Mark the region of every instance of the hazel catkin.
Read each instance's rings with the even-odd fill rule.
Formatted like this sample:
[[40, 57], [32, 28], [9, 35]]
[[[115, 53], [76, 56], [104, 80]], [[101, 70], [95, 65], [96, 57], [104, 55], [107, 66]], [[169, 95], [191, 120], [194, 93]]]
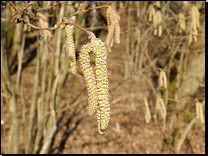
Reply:
[[[108, 81], [107, 66], [107, 52], [103, 42], [99, 39], [95, 37], [96, 36], [92, 33], [89, 34], [91, 41], [92, 42], [85, 45], [84, 44], [81, 50], [80, 57], [80, 62], [86, 82], [88, 91], [88, 95], [89, 105], [88, 114], [92, 115], [96, 109], [97, 111], [98, 132], [101, 134], [105, 133], [105, 129], [107, 128], [109, 122], [110, 116], [110, 112], [109, 91]], [[96, 70], [94, 75], [94, 73], [91, 66], [90, 65], [90, 59], [89, 54], [92, 50], [96, 56], [95, 64], [96, 66]]]
[[[109, 92], [108, 80], [107, 67], [107, 52], [105, 48], [104, 44], [100, 39], [96, 39], [95, 42], [94, 46], [92, 50], [95, 53], [96, 57], [96, 63], [95, 61], [96, 67], [96, 76], [98, 92], [98, 102], [100, 114], [98, 112], [100, 119], [100, 124], [98, 127], [98, 129], [100, 125], [100, 129], [103, 133], [107, 127], [109, 122], [110, 116], [110, 111]], [[98, 123], [99, 125], [99, 122]]]
[[108, 6], [107, 13], [106, 11], [107, 16], [107, 20], [108, 32], [106, 40], [106, 45], [110, 46], [108, 45], [110, 45], [111, 48], [113, 44], [113, 43], [114, 31], [115, 33], [115, 40], [117, 44], [120, 44], [120, 27], [119, 23], [120, 17], [114, 10], [112, 10], [111, 6]]
[[88, 92], [88, 104], [89, 102], [88, 110], [88, 114], [91, 115], [95, 112], [98, 106], [97, 96], [97, 86], [95, 76], [95, 74], [91, 66], [90, 65], [90, 59], [89, 52], [91, 51], [89, 45], [89, 44], [82, 46], [81, 52], [79, 56], [80, 57], [80, 61], [81, 69], [83, 70], [83, 74], [85, 78], [86, 82], [86, 84]]
[[76, 58], [75, 45], [73, 40], [73, 36], [71, 30], [71, 26], [67, 25], [65, 27], [67, 39], [68, 45], [68, 49], [69, 53], [68, 53], [70, 61], [71, 72], [74, 74], [76, 73]]

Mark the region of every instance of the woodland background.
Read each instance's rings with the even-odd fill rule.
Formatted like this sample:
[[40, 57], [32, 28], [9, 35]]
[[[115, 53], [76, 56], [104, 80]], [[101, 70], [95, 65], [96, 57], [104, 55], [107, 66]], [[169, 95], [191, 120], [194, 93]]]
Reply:
[[[184, 153], [188, 154], [195, 153], [205, 153], [205, 124], [196, 117], [196, 104], [198, 100], [204, 106], [205, 102], [205, 1], [164, 1], [160, 2], [154, 1], [116, 1], [112, 2], [98, 1], [83, 2], [69, 1], [60, 2], [56, 1], [31, 2], [25, 1], [1, 1], [1, 153], [67, 153], [132, 153], [136, 154], [149, 153]], [[107, 62], [110, 92], [111, 112], [110, 122], [105, 134], [98, 134], [96, 113], [91, 117], [87, 115], [87, 93], [86, 84], [79, 63], [79, 53], [82, 45], [89, 43], [88, 35], [77, 27], [73, 29], [77, 60], [77, 74], [71, 74], [67, 54], [65, 29], [47, 30], [39, 30], [22, 22], [25, 21], [39, 28], [37, 13], [40, 13], [46, 17], [50, 29], [64, 18], [74, 14], [71, 21], [92, 32], [104, 42], [108, 32], [106, 14], [106, 7], [90, 10], [85, 13], [81, 11], [74, 15], [82, 2], [82, 10], [110, 4], [115, 11], [120, 15], [121, 39], [121, 44], [114, 43], [113, 47], [108, 50], [108, 58]], [[197, 35], [192, 33], [192, 21], [194, 16], [191, 11], [194, 4], [200, 13], [199, 20], [200, 25], [197, 29]], [[155, 25], [149, 18], [149, 13], [151, 4], [156, 12], [161, 11], [162, 21]], [[161, 97], [164, 101], [167, 115], [164, 120], [156, 105], [157, 97]], [[159, 79], [161, 71], [165, 71], [167, 78], [167, 88], [162, 87]], [[148, 124], [145, 120], [145, 96], [149, 106], [151, 118]], [[181, 30], [179, 17], [180, 13], [184, 15], [185, 27]], [[162, 36], [154, 35], [154, 31], [162, 24]], [[95, 55], [91, 52], [91, 66], [95, 66]], [[204, 116], [204, 108], [200, 115]], [[22, 11], [22, 15], [19, 13], [14, 11]], [[193, 36], [198, 37], [196, 41]], [[193, 37], [193, 41], [189, 41]]]

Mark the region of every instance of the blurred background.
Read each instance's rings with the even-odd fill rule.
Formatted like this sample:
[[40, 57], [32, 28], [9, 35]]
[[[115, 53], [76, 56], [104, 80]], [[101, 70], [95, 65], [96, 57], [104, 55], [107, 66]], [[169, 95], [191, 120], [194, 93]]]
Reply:
[[[116, 1], [112, 2], [106, 1], [14, 1], [1, 1], [1, 153], [48, 153], [55, 154], [84, 153], [88, 154], [121, 153], [126, 154], [181, 153], [186, 154], [205, 153], [205, 125], [204, 121], [205, 101], [205, 1]], [[111, 47], [106, 46], [108, 53], [107, 63], [109, 82], [109, 90], [111, 109], [111, 119], [104, 135], [98, 133], [96, 113], [91, 116], [87, 115], [88, 101], [86, 83], [79, 62], [79, 53], [82, 46], [90, 42], [87, 33], [76, 27], [72, 26], [76, 53], [77, 73], [72, 75], [69, 61], [66, 33], [64, 29], [46, 30], [39, 30], [39, 28], [53, 28], [56, 23], [60, 24], [63, 19], [70, 19], [74, 23], [92, 32], [105, 43], [108, 32], [106, 6], [110, 5], [115, 12], [120, 16], [120, 44], [115, 44]], [[95, 54], [90, 52], [91, 65], [95, 70]], [[81, 3], [84, 4], [79, 13], [77, 11]], [[89, 7], [94, 9], [85, 12]]]

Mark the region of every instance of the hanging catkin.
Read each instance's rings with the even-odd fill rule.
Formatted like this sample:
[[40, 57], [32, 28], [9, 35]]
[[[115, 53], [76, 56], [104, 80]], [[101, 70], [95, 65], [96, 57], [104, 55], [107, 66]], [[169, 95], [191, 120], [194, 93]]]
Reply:
[[107, 67], [107, 52], [105, 48], [104, 44], [101, 40], [97, 38], [95, 41], [93, 48], [94, 49], [92, 49], [96, 56], [96, 63], [95, 61], [96, 67], [96, 76], [98, 92], [98, 100], [100, 115], [98, 111], [98, 115], [100, 116], [100, 130], [103, 132], [107, 128], [110, 117], [110, 111], [109, 92], [108, 80]]
[[71, 30], [71, 26], [67, 25], [65, 27], [66, 33], [68, 44], [68, 49], [69, 53], [68, 53], [70, 61], [71, 72], [74, 74], [76, 73], [76, 60], [75, 45], [73, 40], [73, 36]]
[[80, 57], [80, 61], [81, 69], [83, 70], [83, 74], [85, 78], [86, 82], [86, 84], [88, 92], [88, 105], [89, 103], [88, 110], [88, 114], [91, 116], [96, 110], [98, 106], [97, 95], [97, 86], [95, 76], [95, 74], [91, 66], [90, 65], [90, 58], [89, 54], [91, 51], [91, 49], [89, 43], [87, 45], [83, 45], [81, 52], [79, 56]]
[[180, 25], [179, 29], [179, 33], [183, 32], [181, 31], [184, 30], [185, 30], [186, 25], [185, 20], [185, 16], [181, 13], [179, 13], [179, 27]]
[[113, 40], [112, 42], [114, 33], [115, 31], [115, 40], [118, 45], [120, 42], [120, 27], [119, 22], [120, 18], [118, 14], [113, 10], [112, 10], [111, 6], [109, 6], [106, 13], [107, 15], [107, 20], [108, 32], [106, 40], [106, 44], [111, 46], [110, 47], [114, 46], [113, 45]]
[[[97, 108], [97, 112], [98, 132], [101, 134], [103, 134], [108, 125], [110, 117], [110, 112], [109, 91], [108, 81], [107, 66], [107, 52], [103, 42], [99, 39], [95, 37], [95, 36], [92, 32], [89, 36], [92, 42], [85, 45], [84, 44], [81, 50], [80, 57], [80, 62], [86, 82], [88, 91], [89, 103], [89, 109], [88, 111], [91, 116]], [[89, 54], [92, 50], [95, 53], [96, 57], [95, 66], [96, 64], [96, 72], [95, 70], [96, 76], [96, 80], [94, 74], [94, 73], [91, 66], [90, 65], [90, 59]]]

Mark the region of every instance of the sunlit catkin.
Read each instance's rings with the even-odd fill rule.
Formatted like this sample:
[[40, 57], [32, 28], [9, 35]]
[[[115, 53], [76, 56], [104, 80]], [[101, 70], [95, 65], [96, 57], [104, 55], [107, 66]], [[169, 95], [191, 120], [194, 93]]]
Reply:
[[106, 40], [106, 44], [108, 45], [112, 44], [110, 45], [112, 46], [113, 41], [112, 41], [114, 33], [115, 31], [115, 40], [118, 45], [120, 42], [120, 27], [119, 23], [120, 17], [114, 10], [112, 10], [111, 6], [109, 6], [106, 13], [107, 15], [107, 20], [108, 32]]
[[166, 118], [167, 112], [164, 101], [160, 96], [157, 96], [156, 101], [157, 107], [159, 110], [161, 114], [161, 116], [164, 120]]
[[96, 57], [96, 62], [95, 60], [96, 68], [96, 77], [98, 93], [98, 113], [97, 111], [98, 117], [98, 130], [102, 132], [104, 132], [108, 125], [110, 117], [110, 111], [109, 92], [108, 80], [107, 67], [107, 52], [103, 42], [100, 39], [96, 38], [95, 42], [94, 40], [92, 51], [95, 53]]
[[151, 115], [148, 102], [146, 97], [143, 98], [145, 105], [145, 117], [146, 123], [150, 123], [149, 122], [151, 118]]
[[160, 36], [162, 35], [162, 24], [160, 22], [162, 21], [162, 15], [160, 11], [158, 11], [154, 14], [153, 19], [153, 24], [157, 24], [160, 23], [158, 26], [159, 27], [156, 27], [154, 31], [154, 35], [157, 35], [157, 33], [159, 37]]
[[116, 20], [115, 31], [115, 40], [117, 44], [120, 44], [120, 25], [119, 24], [120, 16], [117, 15], [117, 13], [114, 13], [114, 17], [118, 20]]
[[155, 15], [155, 10], [153, 5], [150, 5], [148, 11], [149, 9], [149, 15], [148, 20], [150, 23], [153, 19], [154, 13]]
[[161, 7], [160, 2], [161, 1], [156, 1], [155, 4], [159, 9]]
[[160, 72], [159, 81], [159, 85], [162, 87], [167, 88], [167, 78], [166, 74], [163, 70]]
[[183, 29], [184, 31], [186, 26], [185, 21], [185, 16], [181, 13], [179, 13], [179, 18], [178, 16], [179, 22], [179, 27], [180, 25], [179, 29], [179, 33], [181, 33]]
[[112, 41], [113, 39], [114, 29], [115, 29], [114, 25], [109, 25], [108, 30], [108, 32], [106, 40], [106, 44], [111, 46], [109, 47], [111, 47], [114, 45], [110, 43], [114, 42]]
[[198, 119], [202, 122], [200, 123], [204, 123], [203, 110], [203, 108], [202, 103], [201, 103], [197, 101], [196, 104], [196, 119]]
[[70, 61], [70, 65], [72, 74], [75, 74], [76, 72], [76, 60], [75, 45], [73, 40], [73, 36], [71, 30], [71, 26], [67, 25], [65, 27], [66, 33], [68, 44], [68, 49], [69, 53], [68, 53]]
[[197, 100], [196, 105], [196, 109], [195, 107], [196, 113], [196, 119], [199, 119], [199, 102]]
[[205, 120], [204, 122], [203, 111], [203, 107], [201, 102], [199, 105], [199, 117], [202, 124], [204, 124]]
[[91, 66], [90, 65], [90, 59], [89, 52], [91, 51], [90, 46], [88, 43], [87, 45], [83, 45], [83, 46], [80, 53], [79, 58], [80, 56], [80, 61], [81, 69], [83, 70], [83, 74], [85, 78], [86, 82], [86, 84], [88, 92], [88, 104], [89, 102], [88, 110], [88, 114], [91, 115], [95, 112], [98, 106], [97, 91], [97, 86], [95, 76], [95, 74]]
[[193, 38], [194, 42], [197, 42], [197, 38], [198, 32], [197, 28], [201, 25], [200, 24], [199, 20], [200, 14], [197, 7], [194, 5], [193, 5], [191, 9], [192, 20], [191, 23], [192, 28]]
[[[92, 114], [97, 108], [97, 112], [98, 132], [101, 134], [105, 133], [105, 129], [107, 128], [109, 122], [110, 116], [110, 112], [109, 91], [108, 81], [107, 66], [107, 52], [103, 42], [98, 38], [97, 39], [93, 33], [89, 33], [89, 39], [91, 39], [91, 43], [89, 43], [83, 46], [81, 50], [80, 57], [80, 62], [83, 73], [86, 80], [88, 90], [89, 102], [89, 114]], [[92, 51], [96, 55], [96, 59], [95, 63], [96, 67], [96, 76], [94, 76], [94, 72], [93, 71], [91, 66], [90, 68], [90, 59], [89, 54]]]

